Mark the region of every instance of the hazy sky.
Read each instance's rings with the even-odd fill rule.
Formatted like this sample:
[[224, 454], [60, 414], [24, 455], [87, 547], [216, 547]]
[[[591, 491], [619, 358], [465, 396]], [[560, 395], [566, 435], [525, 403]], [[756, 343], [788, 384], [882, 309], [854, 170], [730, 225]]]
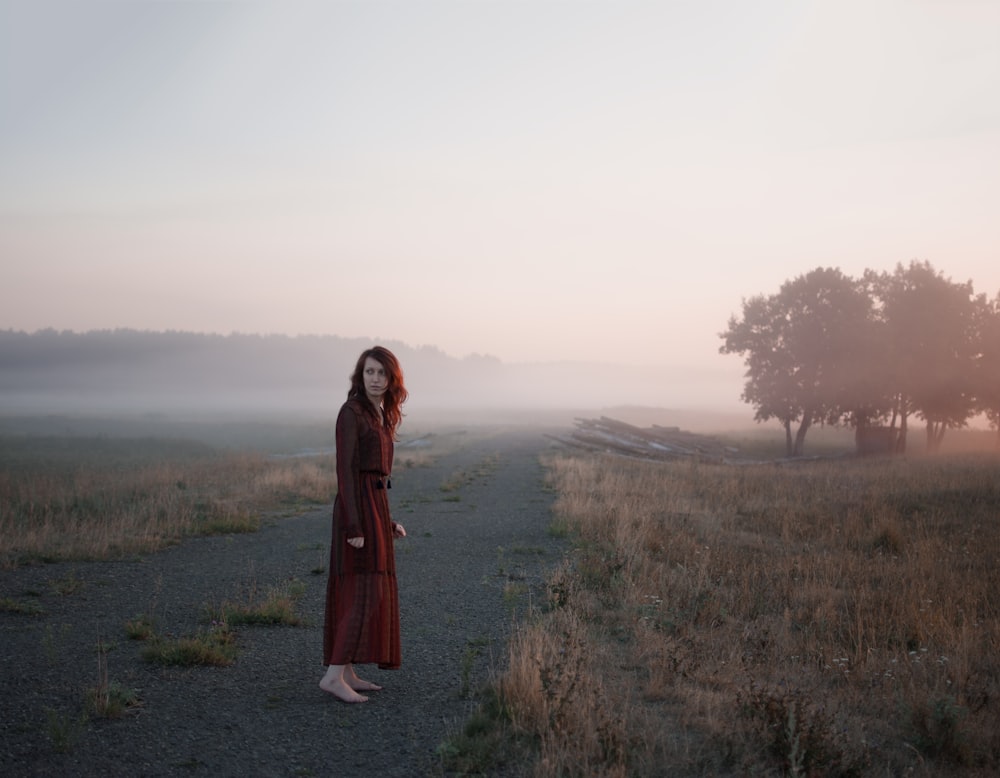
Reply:
[[994, 297], [1000, 284], [1000, 2], [951, 0], [528, 1], [266, 2], [0, 0], [0, 328], [114, 328], [370, 336], [438, 347], [452, 355], [491, 354], [507, 362], [581, 359], [653, 365], [740, 363], [717, 354], [720, 333], [745, 296], [775, 292], [783, 281], [823, 265], [854, 275], [918, 258]]

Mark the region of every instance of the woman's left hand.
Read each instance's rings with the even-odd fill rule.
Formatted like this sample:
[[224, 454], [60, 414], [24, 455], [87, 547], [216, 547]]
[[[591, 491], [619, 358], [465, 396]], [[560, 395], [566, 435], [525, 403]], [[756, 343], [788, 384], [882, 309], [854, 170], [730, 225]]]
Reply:
[[394, 536], [399, 538], [406, 537], [406, 533], [405, 528], [401, 524], [394, 522], [393, 525], [393, 532]]

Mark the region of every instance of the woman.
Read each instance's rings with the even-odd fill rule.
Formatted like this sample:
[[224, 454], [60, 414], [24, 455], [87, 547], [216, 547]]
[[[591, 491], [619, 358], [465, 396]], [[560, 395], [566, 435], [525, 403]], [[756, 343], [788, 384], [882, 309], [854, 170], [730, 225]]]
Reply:
[[389, 350], [377, 345], [361, 354], [353, 372], [348, 398], [338, 414], [336, 425], [336, 470], [338, 489], [333, 511], [333, 523], [324, 630], [324, 662], [328, 667], [319, 687], [346, 703], [361, 703], [369, 699], [360, 692], [380, 690], [380, 686], [355, 675], [355, 663], [376, 663], [382, 669], [396, 669], [401, 662], [398, 594], [393, 545], [394, 538], [406, 536], [403, 526], [391, 520], [387, 496], [397, 428], [402, 418], [401, 406], [408, 396], [399, 362]]

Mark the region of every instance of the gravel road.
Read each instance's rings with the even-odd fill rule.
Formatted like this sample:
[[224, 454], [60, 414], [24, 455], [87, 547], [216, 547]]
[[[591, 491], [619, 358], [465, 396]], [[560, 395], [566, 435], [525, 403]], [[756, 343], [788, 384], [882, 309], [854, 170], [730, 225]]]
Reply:
[[[548, 536], [552, 495], [545, 489], [538, 454], [549, 444], [539, 431], [477, 430], [459, 436], [460, 445], [430, 465], [396, 470], [390, 497], [394, 519], [404, 524], [410, 537], [396, 543], [402, 618], [403, 668], [395, 672], [364, 666], [362, 675], [385, 686], [364, 705], [344, 705], [319, 690], [325, 574], [330, 530], [330, 506], [270, 522], [258, 533], [193, 539], [155, 554], [116, 562], [51, 564], [0, 572], [0, 597], [40, 604], [42, 614], [0, 612], [0, 774], [7, 776], [423, 776], [443, 774], [435, 749], [464, 720], [474, 703], [466, 692], [482, 684], [504, 660], [507, 636], [530, 596], [540, 601], [544, 573], [559, 563], [565, 544]], [[184, 635], [203, 630], [206, 605], [245, 600], [250, 587], [265, 589], [292, 578], [306, 584], [297, 609], [308, 623], [297, 627], [237, 627], [237, 663], [227, 668], [164, 668], [141, 660], [142, 643], [127, 639], [123, 624], [140, 613], [152, 615], [158, 633]], [[142, 703], [135, 712], [117, 720], [82, 719], [86, 690], [98, 684], [98, 643], [112, 647], [106, 654], [108, 679], [138, 690]], [[511, 603], [509, 587], [523, 592]]]

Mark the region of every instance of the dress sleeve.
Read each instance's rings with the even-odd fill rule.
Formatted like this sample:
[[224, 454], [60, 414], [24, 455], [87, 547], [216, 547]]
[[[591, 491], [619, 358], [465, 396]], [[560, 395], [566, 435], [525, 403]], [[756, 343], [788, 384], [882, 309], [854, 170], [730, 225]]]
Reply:
[[360, 503], [361, 499], [360, 486], [360, 432], [358, 415], [346, 404], [338, 414], [335, 437], [336, 449], [336, 469], [338, 492], [338, 498], [341, 502], [345, 524], [346, 538], [363, 536]]

